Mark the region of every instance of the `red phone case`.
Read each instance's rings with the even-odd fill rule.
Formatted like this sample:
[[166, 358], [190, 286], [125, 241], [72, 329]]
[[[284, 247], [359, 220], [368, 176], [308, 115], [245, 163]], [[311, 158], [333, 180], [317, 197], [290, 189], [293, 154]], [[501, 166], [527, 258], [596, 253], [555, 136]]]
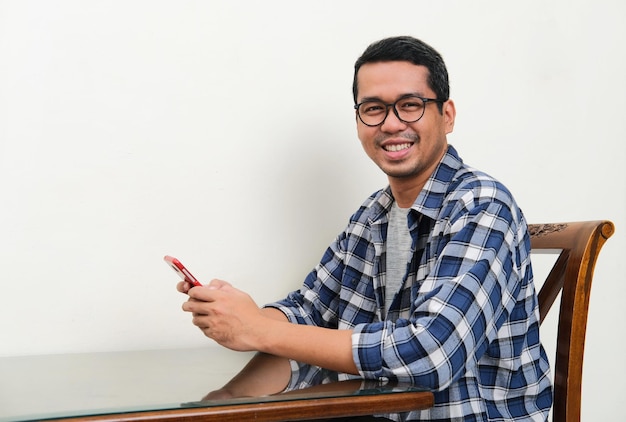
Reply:
[[185, 281], [189, 282], [193, 286], [203, 286], [186, 268], [179, 260], [171, 256], [167, 255], [164, 258], [165, 262]]

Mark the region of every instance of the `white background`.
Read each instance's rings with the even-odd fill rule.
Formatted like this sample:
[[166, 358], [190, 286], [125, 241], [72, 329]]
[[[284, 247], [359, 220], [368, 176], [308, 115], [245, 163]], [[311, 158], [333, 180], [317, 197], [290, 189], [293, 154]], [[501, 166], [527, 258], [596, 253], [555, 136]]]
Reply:
[[[441, 52], [448, 65], [458, 116], [455, 131], [449, 139], [468, 163], [496, 176], [514, 192], [530, 223], [611, 218], [618, 228], [598, 260], [590, 308], [583, 393], [583, 420], [618, 420], [624, 395], [624, 321], [626, 226], [626, 4], [623, 0], [495, 1], [267, 1], [0, 1], [0, 268], [0, 355], [16, 355], [166, 348], [209, 344], [180, 309], [184, 297], [175, 291], [176, 275], [162, 263], [163, 254], [177, 255], [200, 279], [222, 278], [251, 293], [259, 304], [279, 298], [296, 288], [365, 197], [387, 182], [365, 155], [356, 137], [351, 92], [353, 62], [369, 43], [385, 36], [409, 34], [425, 40]], [[555, 334], [547, 328], [543, 337], [548, 344]]]

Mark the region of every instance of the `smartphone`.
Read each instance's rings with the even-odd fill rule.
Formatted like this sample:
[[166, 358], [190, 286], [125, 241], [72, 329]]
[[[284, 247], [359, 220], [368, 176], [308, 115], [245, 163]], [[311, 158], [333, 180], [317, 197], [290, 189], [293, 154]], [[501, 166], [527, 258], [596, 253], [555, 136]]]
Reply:
[[203, 286], [187, 269], [179, 260], [171, 256], [167, 255], [164, 258], [165, 262], [185, 281], [189, 282], [193, 286]]

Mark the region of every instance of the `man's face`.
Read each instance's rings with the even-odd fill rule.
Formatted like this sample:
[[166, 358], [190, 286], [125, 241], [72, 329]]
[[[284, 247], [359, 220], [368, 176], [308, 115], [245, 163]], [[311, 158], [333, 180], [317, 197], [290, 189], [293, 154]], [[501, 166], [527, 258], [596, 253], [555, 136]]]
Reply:
[[[398, 119], [391, 107], [384, 122], [377, 126], [371, 127], [364, 124], [356, 116], [358, 136], [366, 153], [387, 175], [391, 183], [402, 180], [406, 182], [424, 183], [433, 172], [447, 148], [446, 135], [453, 130], [455, 111], [453, 102], [449, 99], [443, 106], [443, 114], [440, 113], [436, 103], [432, 102], [426, 103], [424, 114], [421, 119], [413, 123], [406, 123]], [[426, 98], [436, 98], [435, 94], [428, 84], [429, 70], [424, 66], [419, 66], [403, 61], [367, 63], [359, 69], [357, 76], [358, 87], [357, 102], [361, 103], [365, 99], [376, 99], [388, 104], [393, 103], [401, 97], [411, 94]]]

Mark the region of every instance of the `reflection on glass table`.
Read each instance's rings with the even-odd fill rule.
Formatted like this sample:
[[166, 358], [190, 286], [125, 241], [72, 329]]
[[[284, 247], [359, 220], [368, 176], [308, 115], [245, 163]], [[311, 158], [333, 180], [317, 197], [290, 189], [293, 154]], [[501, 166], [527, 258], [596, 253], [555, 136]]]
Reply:
[[241, 420], [242, 415], [252, 415], [259, 420], [281, 420], [285, 417], [295, 420], [313, 412], [319, 417], [321, 410], [332, 416], [352, 408], [366, 413], [369, 408], [378, 409], [381, 404], [394, 411], [405, 411], [407, 406], [429, 407], [432, 403], [432, 394], [421, 391], [418, 387], [355, 379], [348, 381], [332, 382], [338, 378], [331, 373], [327, 374], [325, 383], [308, 388], [258, 397], [245, 397], [205, 400], [209, 393], [219, 389], [241, 370], [252, 357], [254, 353], [240, 353], [217, 347], [206, 348], [142, 351], [26, 356], [0, 358], [0, 421], [20, 421], [56, 418], [79, 418], [94, 420], [135, 420], [149, 417], [153, 420], [167, 420], [184, 416], [188, 420], [198, 417], [204, 420]]

